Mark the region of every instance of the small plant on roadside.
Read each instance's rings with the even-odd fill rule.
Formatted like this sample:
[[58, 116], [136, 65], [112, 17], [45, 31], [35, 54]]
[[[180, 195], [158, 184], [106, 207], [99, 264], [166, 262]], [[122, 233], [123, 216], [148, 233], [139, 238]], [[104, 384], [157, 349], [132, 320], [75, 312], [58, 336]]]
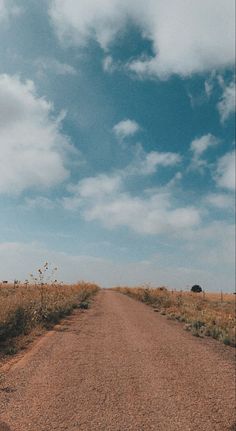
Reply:
[[225, 345], [236, 346], [235, 329], [236, 325], [235, 310], [235, 295], [231, 294], [213, 293], [207, 293], [196, 288], [193, 292], [175, 291], [170, 291], [164, 287], [156, 288], [145, 287], [133, 287], [135, 288], [122, 287], [114, 288], [119, 292], [123, 293], [133, 298], [141, 301], [153, 306], [154, 311], [158, 311], [162, 315], [167, 315], [167, 319], [176, 320], [185, 323], [184, 328], [189, 331], [194, 335], [198, 337], [205, 337], [209, 336], [224, 343]]
[[79, 308], [82, 309], [88, 309], [89, 307], [89, 302], [87, 301], [82, 301], [81, 303], [80, 301]]
[[55, 272], [58, 269], [54, 267], [51, 271], [49, 264], [46, 262], [41, 269], [39, 267], [37, 276], [31, 274], [31, 283], [27, 280], [23, 283], [4, 284], [0, 289], [0, 351], [6, 349], [9, 340], [19, 336], [29, 334], [32, 330], [40, 325], [47, 328], [58, 322], [63, 317], [69, 314], [76, 308], [82, 308], [87, 309], [89, 304], [89, 299], [97, 292], [99, 288], [96, 284], [88, 283], [82, 281], [73, 285], [65, 285], [55, 281]]

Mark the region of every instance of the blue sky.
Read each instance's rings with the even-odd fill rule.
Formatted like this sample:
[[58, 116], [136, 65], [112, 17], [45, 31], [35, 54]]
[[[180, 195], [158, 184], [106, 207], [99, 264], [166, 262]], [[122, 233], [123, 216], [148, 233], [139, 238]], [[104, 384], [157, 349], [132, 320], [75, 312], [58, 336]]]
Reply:
[[25, 279], [46, 260], [60, 267], [58, 276], [62, 281], [93, 280], [104, 286], [148, 283], [184, 289], [197, 282], [207, 290], [232, 290], [234, 282], [234, 198], [235, 182], [234, 121], [235, 99], [234, 64], [234, 0], [168, 1], [102, 0], [98, 3], [91, 0], [56, 0], [32, 1], [0, 0], [0, 142], [1, 149], [0, 198], [0, 279]]

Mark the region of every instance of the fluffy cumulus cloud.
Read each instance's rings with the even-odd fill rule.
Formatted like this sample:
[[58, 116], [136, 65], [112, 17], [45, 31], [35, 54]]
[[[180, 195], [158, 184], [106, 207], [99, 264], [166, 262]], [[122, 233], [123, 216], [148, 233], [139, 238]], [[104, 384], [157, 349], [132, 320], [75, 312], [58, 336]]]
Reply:
[[136, 121], [128, 119], [125, 119], [116, 124], [113, 128], [113, 130], [116, 136], [121, 139], [124, 139], [125, 137], [132, 136], [137, 133], [140, 129], [140, 127], [138, 123]]
[[134, 150], [135, 152], [133, 161], [123, 170], [123, 175], [127, 176], [132, 175], [150, 175], [156, 172], [158, 168], [163, 167], [172, 167], [178, 165], [181, 161], [181, 157], [178, 153], [170, 152], [159, 152], [157, 151], [145, 152], [141, 144], [137, 144]]
[[220, 114], [221, 122], [225, 122], [235, 111], [235, 92], [236, 90], [235, 85], [235, 81], [232, 81], [228, 86], [224, 86], [223, 90], [223, 94], [222, 97], [217, 106], [219, 113]]
[[226, 154], [222, 157], [219, 159], [216, 171], [215, 179], [218, 186], [229, 190], [235, 190], [235, 151], [233, 151]]
[[134, 196], [125, 190], [124, 178], [117, 175], [98, 175], [81, 181], [69, 189], [71, 195], [63, 200], [65, 207], [71, 209], [79, 209], [85, 219], [89, 221], [96, 220], [100, 222], [107, 228], [112, 228], [120, 226], [125, 226], [141, 234], [155, 234], [175, 232], [200, 224], [200, 214], [198, 210], [191, 206], [184, 207], [173, 205], [171, 192], [168, 190], [150, 191], [144, 192], [142, 196]]
[[202, 158], [203, 153], [205, 153], [209, 148], [214, 147], [220, 142], [218, 138], [217, 138], [211, 134], [207, 134], [195, 139], [191, 142], [190, 149], [192, 153], [192, 157], [191, 168], [196, 169], [201, 169], [207, 166], [207, 161], [203, 159]]
[[153, 151], [151, 152], [146, 154], [145, 157], [136, 167], [134, 165], [134, 172], [142, 174], [150, 174], [155, 172], [158, 167], [159, 166], [166, 167], [170, 166], [174, 166], [180, 162], [181, 158], [179, 154], [170, 152], [161, 152]]
[[77, 184], [68, 186], [68, 190], [70, 194], [70, 197], [65, 197], [63, 200], [63, 204], [66, 209], [73, 209], [82, 208], [85, 202], [90, 201], [102, 201], [113, 194], [117, 192], [120, 188], [121, 182], [121, 178], [118, 176], [109, 177], [109, 175], [101, 174], [95, 177], [89, 177], [82, 180]]
[[205, 135], [192, 141], [190, 149], [191, 149], [196, 157], [200, 157], [209, 147], [215, 146], [218, 142], [218, 141], [213, 135], [209, 134], [208, 134], [206, 135]]
[[28, 188], [47, 188], [53, 186], [62, 181], [68, 176], [68, 172], [64, 164], [65, 153], [72, 148], [67, 139], [61, 132], [61, 122], [62, 118], [56, 118], [52, 116], [53, 112], [53, 106], [43, 98], [38, 97], [36, 93], [35, 87], [32, 81], [22, 82], [17, 76], [0, 75], [0, 162], [1, 166], [0, 177], [0, 193], [19, 193]]
[[234, 0], [229, 0], [225, 3], [221, 0], [174, 0], [147, 0], [146, 2], [130, 0], [102, 0], [98, 2], [91, 0], [52, 0], [49, 13], [59, 38], [66, 43], [78, 45], [85, 45], [91, 39], [95, 39], [106, 52], [112, 49], [112, 44], [129, 23], [135, 24], [140, 31], [141, 36], [151, 42], [153, 54], [150, 58], [144, 52], [137, 58], [129, 61], [127, 67], [132, 71], [142, 76], [150, 75], [164, 78], [172, 74], [178, 74], [185, 76], [197, 72], [201, 72], [218, 68], [232, 66], [234, 62], [234, 11], [235, 5]]
[[60, 39], [67, 43], [78, 45], [85, 45], [92, 37], [102, 46], [105, 50], [124, 25], [129, 7], [129, 0], [127, 3], [123, 0], [102, 0], [98, 2], [94, 2], [94, 0], [81, 1], [71, 0], [53, 0], [51, 3], [50, 14], [57, 33]]

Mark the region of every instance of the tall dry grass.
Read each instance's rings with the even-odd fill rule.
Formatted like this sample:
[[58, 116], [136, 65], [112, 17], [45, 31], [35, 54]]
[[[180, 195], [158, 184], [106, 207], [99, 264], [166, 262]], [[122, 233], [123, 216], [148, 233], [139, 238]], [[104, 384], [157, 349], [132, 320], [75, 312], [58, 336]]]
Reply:
[[88, 301], [99, 289], [98, 285], [82, 282], [74, 285], [40, 284], [30, 285], [31, 284], [22, 285], [16, 284], [0, 286], [0, 344], [11, 338], [28, 333], [39, 324], [46, 327], [59, 321], [64, 316], [68, 314], [74, 309], [78, 307], [87, 308]]
[[155, 310], [168, 317], [185, 323], [185, 329], [191, 331], [193, 335], [203, 337], [210, 336], [223, 342], [227, 345], [236, 346], [236, 340], [235, 336], [236, 326], [235, 305], [236, 295], [224, 293], [199, 293], [171, 291], [165, 288], [158, 288], [136, 287], [132, 288], [126, 287], [117, 287], [115, 290], [153, 306]]

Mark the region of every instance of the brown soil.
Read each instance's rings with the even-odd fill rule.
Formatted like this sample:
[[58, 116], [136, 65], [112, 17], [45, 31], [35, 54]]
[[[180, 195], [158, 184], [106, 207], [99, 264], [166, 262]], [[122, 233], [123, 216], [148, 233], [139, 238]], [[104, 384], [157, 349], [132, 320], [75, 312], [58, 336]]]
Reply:
[[234, 349], [220, 344], [214, 340], [196, 338], [183, 330], [181, 325], [156, 313], [148, 306], [115, 292], [102, 290], [97, 296], [91, 309], [83, 313], [77, 312], [41, 339], [25, 354], [0, 370], [0, 430], [17, 431], [130, 431], [228, 431], [234, 427], [235, 383], [234, 358]]

